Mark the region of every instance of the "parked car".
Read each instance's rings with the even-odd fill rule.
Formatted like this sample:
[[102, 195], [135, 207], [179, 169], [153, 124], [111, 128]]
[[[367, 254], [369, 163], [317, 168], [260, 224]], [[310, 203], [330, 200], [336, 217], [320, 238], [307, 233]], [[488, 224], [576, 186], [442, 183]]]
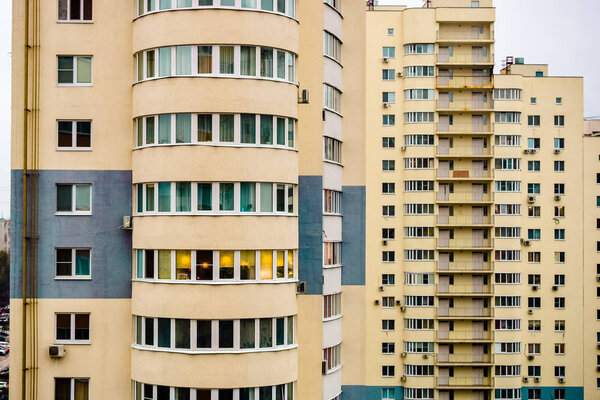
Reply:
[[6, 382], [1, 382], [0, 380], [0, 388], [6, 388], [8, 387], [8, 383]]

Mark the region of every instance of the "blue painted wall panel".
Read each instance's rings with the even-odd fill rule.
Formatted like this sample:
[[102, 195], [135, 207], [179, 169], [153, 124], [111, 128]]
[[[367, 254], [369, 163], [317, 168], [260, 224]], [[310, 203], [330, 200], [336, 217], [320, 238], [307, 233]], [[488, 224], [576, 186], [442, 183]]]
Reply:
[[[131, 215], [131, 171], [57, 170], [43, 170], [39, 172], [38, 249], [38, 297], [43, 298], [131, 298], [131, 232], [122, 229], [122, 216]], [[22, 197], [23, 179], [21, 170], [12, 170], [12, 194], [11, 215], [13, 219], [11, 259], [11, 297], [21, 297], [22, 289], [21, 271], [22, 267]], [[92, 279], [83, 281], [55, 280], [55, 247], [92, 247]], [[92, 183], [92, 216], [56, 216], [56, 183]]]
[[541, 400], [555, 400], [555, 389], [565, 389], [565, 400], [584, 400], [584, 392], [583, 387], [576, 387], [558, 386], [556, 387], [523, 387], [521, 391], [521, 396], [522, 400], [529, 400], [529, 389], [541, 389]]
[[381, 400], [382, 388], [391, 388], [395, 389], [395, 400], [403, 400], [403, 387], [399, 386], [353, 386], [347, 385], [349, 386], [342, 386], [342, 400]]
[[343, 220], [342, 235], [343, 240], [342, 249], [342, 285], [365, 285], [365, 238], [366, 216], [366, 194], [364, 186], [343, 186], [342, 203]]
[[322, 194], [322, 176], [299, 176], [299, 281], [307, 281], [307, 294], [315, 295], [323, 293], [322, 267], [323, 265], [322, 247], [323, 213]]

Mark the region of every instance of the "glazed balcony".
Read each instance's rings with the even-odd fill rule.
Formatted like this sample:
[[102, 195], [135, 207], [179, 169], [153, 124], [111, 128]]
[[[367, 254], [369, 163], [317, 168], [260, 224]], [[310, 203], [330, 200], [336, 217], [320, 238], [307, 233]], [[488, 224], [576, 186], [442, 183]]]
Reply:
[[484, 274], [493, 272], [493, 263], [489, 262], [467, 261], [459, 262], [437, 261], [436, 264], [436, 272], [444, 274], [444, 273], [473, 274]]
[[485, 66], [494, 65], [494, 55], [489, 53], [486, 57], [480, 54], [455, 54], [451, 56], [447, 54], [437, 54], [437, 64], [441, 66]]
[[491, 389], [494, 385], [494, 377], [472, 376], [470, 377], [436, 377], [436, 387], [442, 389]]
[[475, 307], [451, 307], [446, 308], [436, 307], [436, 317], [440, 319], [485, 319], [492, 318], [494, 314], [493, 312], [493, 308]]
[[445, 297], [450, 296], [452, 297], [457, 296], [478, 297], [483, 296], [490, 296], [494, 294], [494, 286], [481, 284], [482, 285], [466, 284], [459, 284], [455, 285], [445, 284], [436, 284], [436, 295]]
[[476, 146], [472, 145], [459, 145], [461, 146], [446, 147], [436, 146], [436, 156], [439, 158], [492, 158], [494, 153], [493, 146], [483, 147]]
[[493, 81], [492, 77], [488, 76], [438, 76], [436, 86], [439, 89], [493, 89]]
[[478, 181], [489, 181], [494, 179], [494, 175], [491, 169], [486, 170], [468, 169], [442, 170], [438, 168], [436, 171], [436, 179], [446, 181], [463, 181], [467, 180]]
[[488, 216], [476, 215], [460, 215], [456, 216], [438, 215], [436, 218], [436, 225], [443, 227], [446, 226], [452, 226], [467, 227], [471, 226], [482, 227], [491, 227], [493, 224], [493, 216], [489, 215]]
[[470, 342], [479, 343], [492, 342], [494, 339], [494, 332], [490, 330], [485, 331], [479, 330], [464, 330], [442, 331], [437, 330], [436, 333], [436, 340], [439, 342], [455, 343]]
[[445, 135], [451, 134], [470, 135], [492, 134], [492, 127], [490, 123], [486, 125], [479, 121], [474, 121], [471, 123], [455, 123], [451, 125], [449, 123], [437, 122], [437, 133]]
[[492, 112], [494, 107], [494, 103], [492, 99], [488, 99], [487, 102], [475, 100], [459, 100], [451, 101], [447, 100], [437, 100], [436, 106], [436, 110], [439, 112]]
[[494, 203], [494, 193], [485, 193], [473, 191], [463, 191], [455, 192], [451, 193], [438, 191], [436, 195], [436, 200], [438, 203], [459, 204], [469, 204], [467, 203], [477, 204]]

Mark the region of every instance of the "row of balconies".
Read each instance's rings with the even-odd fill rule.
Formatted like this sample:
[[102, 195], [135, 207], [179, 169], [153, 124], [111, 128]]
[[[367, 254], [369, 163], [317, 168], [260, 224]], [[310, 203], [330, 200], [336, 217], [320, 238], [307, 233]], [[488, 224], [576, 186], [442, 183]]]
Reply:
[[467, 112], [471, 111], [476, 112], [490, 112], [494, 111], [494, 102], [492, 99], [488, 99], [488, 101], [484, 101], [476, 99], [468, 100], [458, 100], [450, 101], [447, 99], [443, 100], [437, 100], [436, 105], [436, 110], [439, 112]]
[[493, 225], [494, 221], [493, 215], [484, 216], [482, 215], [460, 215], [456, 216], [440, 215], [436, 215], [436, 225], [444, 227], [445, 226], [479, 226], [484, 227]]
[[458, 134], [462, 135], [469, 134], [492, 134], [493, 132], [491, 123], [485, 124], [477, 118], [470, 123], [461, 122], [457, 122], [450, 124], [447, 122], [438, 122], [437, 124], [436, 133], [446, 135], [451, 134]]
[[481, 284], [460, 284], [453, 285], [447, 284], [436, 284], [436, 296], [473, 296], [477, 297], [486, 296], [490, 296], [494, 294], [494, 285], [488, 284], [489, 285]]
[[439, 146], [435, 146], [435, 151], [436, 157], [443, 158], [468, 158], [472, 157], [479, 158], [489, 158], [494, 156], [494, 146], [481, 147], [474, 145], [457, 145], [452, 147], [444, 146], [445, 147]]
[[457, 170], [441, 169], [437, 168], [435, 176], [439, 180], [485, 180], [485, 181], [494, 179], [494, 173], [492, 169], [465, 169]]
[[471, 251], [469, 250], [478, 251], [492, 251], [494, 248], [494, 238], [482, 239], [476, 238], [468, 239], [464, 238], [454, 239], [441, 239], [437, 238], [436, 241], [436, 250], [462, 250]]
[[436, 272], [442, 274], [450, 272], [469, 273], [467, 274], [476, 273], [492, 273], [494, 270], [493, 262], [486, 262], [464, 261], [459, 262], [437, 261], [436, 264]]
[[495, 61], [494, 60], [494, 55], [489, 53], [486, 57], [480, 54], [457, 53], [451, 56], [438, 53], [436, 58], [439, 65], [450, 65], [454, 66], [463, 65], [493, 65]]
[[484, 307], [450, 307], [446, 308], [438, 307], [436, 309], [436, 317], [442, 319], [446, 318], [451, 319], [479, 319], [492, 318], [494, 315], [494, 308]]

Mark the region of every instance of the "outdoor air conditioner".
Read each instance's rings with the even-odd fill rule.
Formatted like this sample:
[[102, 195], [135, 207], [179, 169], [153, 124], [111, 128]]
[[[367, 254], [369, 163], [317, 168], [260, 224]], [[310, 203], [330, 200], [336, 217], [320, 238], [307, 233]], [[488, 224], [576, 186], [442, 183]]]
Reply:
[[524, 376], [523, 378], [523, 382], [528, 382], [529, 378], [528, 380], [528, 377]]
[[528, 314], [533, 314], [533, 309], [528, 309]]
[[531, 245], [531, 241], [529, 240], [523, 240], [523, 245], [525, 246], [529, 246]]
[[529, 154], [530, 152], [530, 150], [528, 149], [524, 149], [523, 152], [525, 154]]
[[532, 289], [534, 290], [538, 290], [539, 289], [539, 285], [535, 284], [536, 285], [532, 285]]
[[396, 300], [396, 304], [397, 306], [401, 306], [401, 301], [400, 300]]
[[388, 244], [388, 241], [384, 239], [383, 241], [382, 239], [382, 243], [384, 246]]
[[535, 356], [534, 358], [534, 355], [529, 355], [528, 354], [527, 359], [530, 361], [534, 360]]
[[407, 354], [406, 352], [403, 352], [399, 355], [403, 358], [406, 358]]
[[561, 196], [559, 195], [555, 195], [554, 199], [555, 201], [559, 201], [561, 200]]
[[306, 282], [302, 281], [298, 282], [297, 283], [297, 294], [304, 294], [306, 291]]
[[401, 312], [405, 312], [406, 311], [406, 307], [405, 306], [401, 306], [400, 309]]
[[536, 382], [540, 382], [540, 377], [535, 377], [534, 380]]
[[387, 57], [383, 57], [383, 61], [384, 63], [388, 63], [389, 62], [389, 58]]
[[123, 229], [130, 230], [133, 228], [132, 225], [132, 220], [131, 216], [123, 216], [122, 223], [122, 225]]
[[565, 383], [565, 378], [563, 377], [559, 377], [558, 380], [559, 383]]
[[528, 203], [532, 204], [533, 203], [535, 202], [536, 198], [534, 195], [529, 195], [527, 198]]
[[560, 154], [561, 152], [561, 150], [559, 149], [554, 149], [554, 154]]
[[303, 89], [301, 93], [301, 97], [300, 102], [303, 103], [309, 103], [309, 90], [305, 89]]
[[322, 360], [322, 373], [324, 376], [327, 372], [327, 362], [326, 360]]
[[398, 77], [402, 77], [402, 72], [398, 72], [397, 75]]
[[429, 355], [428, 354], [424, 354], [423, 357], [423, 359], [428, 359], [429, 357]]
[[375, 305], [379, 305], [380, 302], [377, 298], [374, 302]]
[[403, 380], [403, 382], [407, 380], [407, 377], [404, 375], [400, 378], [402, 382]]
[[65, 350], [63, 345], [50, 345], [49, 348], [49, 356], [52, 358], [63, 358], [65, 355]]
[[379, 291], [384, 291], [384, 286], [382, 285], [380, 286], [379, 287]]
[[401, 151], [405, 151], [406, 150], [406, 146], [401, 146]]
[[390, 107], [390, 103], [386, 102], [383, 103], [383, 108], [388, 108]]
[[538, 151], [535, 149], [530, 149], [530, 153], [533, 154], [534, 154]]
[[558, 289], [558, 287], [559, 286], [556, 285], [552, 286], [552, 290], [555, 291], [559, 290]]

